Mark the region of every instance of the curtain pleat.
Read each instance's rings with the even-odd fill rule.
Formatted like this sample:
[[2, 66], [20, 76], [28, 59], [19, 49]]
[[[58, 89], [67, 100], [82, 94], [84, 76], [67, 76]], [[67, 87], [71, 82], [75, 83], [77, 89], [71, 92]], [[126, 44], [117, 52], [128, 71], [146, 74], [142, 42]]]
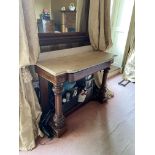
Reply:
[[[89, 18], [89, 25], [88, 25], [90, 41], [92, 46], [94, 50], [99, 51], [106, 51], [108, 47], [110, 47], [112, 44], [111, 37], [110, 20], [110, 1], [108, 0], [90, 0]], [[94, 74], [96, 86], [100, 87], [102, 82], [103, 72], [96, 72], [98, 73]]]
[[127, 56], [125, 66], [123, 72], [123, 78], [126, 80], [128, 80], [132, 82], [135, 82], [135, 6], [134, 4], [133, 10], [130, 26], [129, 30], [128, 37], [126, 45], [125, 53], [127, 53]]
[[36, 146], [35, 143], [35, 139], [39, 136], [43, 136], [38, 126], [41, 115], [40, 104], [39, 106], [38, 100], [36, 94], [32, 85], [32, 77], [27, 67], [23, 68], [21, 68], [19, 72], [19, 93], [20, 91], [19, 98], [19, 115], [20, 113], [19, 122], [19, 144], [20, 150], [31, 150]]
[[34, 9], [34, 0], [20, 0], [19, 3], [19, 56], [19, 122], [19, 149], [22, 150], [31, 150], [36, 146], [35, 141], [38, 136], [43, 136], [39, 128], [39, 122], [41, 114], [41, 110], [36, 94], [32, 85], [32, 77], [30, 72], [28, 66], [36, 64], [40, 51], [39, 43], [38, 38], [38, 33], [37, 26]]
[[[93, 48], [96, 51], [106, 52], [106, 50], [112, 46], [111, 32], [110, 19], [110, 0], [90, 0], [89, 18], [89, 25], [88, 25], [90, 41]], [[102, 83], [103, 71], [101, 71], [94, 74], [95, 84], [99, 89]], [[107, 87], [106, 96], [108, 98], [110, 98], [114, 96], [113, 92], [111, 92]]]
[[88, 23], [89, 7], [89, 0], [77, 0], [77, 4], [76, 11], [77, 11], [76, 18], [76, 32], [88, 32]]
[[90, 41], [92, 46], [94, 50], [106, 51], [108, 48], [112, 46], [111, 34], [110, 17], [110, 0], [90, 0], [89, 18], [89, 27], [88, 25]]
[[32, 65], [36, 64], [37, 61], [39, 56], [40, 50], [40, 48], [38, 38], [38, 30], [35, 16], [34, 5], [34, 0], [30, 0], [26, 1], [24, 0], [20, 0], [20, 9], [19, 7], [20, 12], [19, 17], [20, 31], [19, 35], [20, 35], [19, 45], [20, 49], [19, 56], [20, 67], [30, 65]]
[[128, 80], [132, 82], [135, 82], [135, 49], [131, 49], [129, 53], [129, 54], [126, 65], [125, 66], [123, 74], [123, 78], [126, 80]]

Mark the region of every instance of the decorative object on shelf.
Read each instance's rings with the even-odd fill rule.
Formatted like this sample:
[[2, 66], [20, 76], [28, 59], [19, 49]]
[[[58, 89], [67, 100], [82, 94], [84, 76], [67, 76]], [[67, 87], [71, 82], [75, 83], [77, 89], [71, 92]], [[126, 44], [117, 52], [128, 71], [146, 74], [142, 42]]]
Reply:
[[85, 77], [86, 80], [90, 80], [92, 77], [92, 75], [89, 75]]
[[65, 11], [66, 9], [64, 5], [62, 8], [61, 6], [61, 11]]
[[44, 8], [42, 13], [40, 15], [40, 19], [41, 19], [44, 20], [42, 19], [46, 20], [50, 20], [50, 14], [48, 10], [49, 9]]
[[78, 98], [78, 102], [84, 102], [87, 94], [87, 90], [85, 89], [84, 88], [81, 92], [80, 94], [79, 92]]
[[92, 79], [88, 80], [85, 81], [86, 87], [87, 88], [88, 88], [92, 86]]
[[76, 7], [75, 7], [74, 3], [70, 3], [69, 8], [70, 11], [75, 11]]
[[64, 82], [63, 87], [63, 92], [71, 90], [76, 84], [76, 82]]
[[70, 100], [70, 96], [71, 96], [70, 92], [67, 92], [66, 95], [66, 102], [69, 102]]
[[49, 11], [47, 9], [43, 9], [43, 11], [40, 15], [40, 19], [37, 19], [38, 31], [40, 33], [47, 33], [54, 32], [55, 28], [55, 24], [53, 19], [51, 19]]
[[66, 98], [63, 98], [62, 101], [64, 103], [68, 102], [67, 101]]
[[72, 97], [76, 97], [78, 92], [78, 87], [75, 87], [73, 91], [73, 93]]

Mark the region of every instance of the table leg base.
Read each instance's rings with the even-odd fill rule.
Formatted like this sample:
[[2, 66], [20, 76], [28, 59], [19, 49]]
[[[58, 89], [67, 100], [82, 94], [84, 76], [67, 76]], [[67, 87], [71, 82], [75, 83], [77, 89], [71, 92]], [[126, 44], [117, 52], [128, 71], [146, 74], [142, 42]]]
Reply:
[[60, 137], [65, 133], [66, 129], [66, 127], [64, 127], [60, 129], [58, 129], [54, 127], [52, 127], [52, 128], [54, 132], [55, 137], [59, 138]]
[[106, 98], [103, 98], [97, 101], [101, 104], [106, 103], [107, 103], [108, 99], [109, 98], [104, 97]]

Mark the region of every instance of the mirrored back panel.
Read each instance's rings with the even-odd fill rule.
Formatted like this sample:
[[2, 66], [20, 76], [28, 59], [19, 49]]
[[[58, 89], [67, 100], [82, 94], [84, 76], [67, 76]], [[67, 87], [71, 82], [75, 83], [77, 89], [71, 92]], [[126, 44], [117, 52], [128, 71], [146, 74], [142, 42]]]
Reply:
[[88, 0], [35, 0], [35, 7], [36, 19], [38, 27], [39, 33], [55, 33], [74, 32], [86, 32], [84, 28], [81, 29], [80, 27], [87, 27], [88, 16], [88, 12], [86, 11], [89, 5]]

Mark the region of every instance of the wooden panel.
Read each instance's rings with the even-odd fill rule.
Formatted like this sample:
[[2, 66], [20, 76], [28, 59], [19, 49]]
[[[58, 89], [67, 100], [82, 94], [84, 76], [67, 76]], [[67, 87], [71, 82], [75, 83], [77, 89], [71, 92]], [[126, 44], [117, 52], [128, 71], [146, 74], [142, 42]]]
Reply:
[[59, 53], [59, 50], [72, 48], [84, 46], [90, 45], [90, 43], [88, 42], [74, 42], [76, 43], [64, 44], [66, 43], [61, 44], [57, 44], [44, 46], [41, 46], [41, 53], [52, 51], [53, 51], [57, 50]]
[[110, 67], [110, 66], [113, 61], [111, 61], [98, 65], [91, 67], [82, 71], [76, 72], [77, 73], [72, 73], [68, 74], [68, 80], [69, 82], [76, 81], [84, 77], [94, 73], [96, 72], [104, 69]]
[[65, 38], [60, 36], [59, 38], [57, 37], [47, 38], [41, 39], [40, 46], [46, 45], [47, 47], [47, 45], [58, 44], [65, 44], [63, 43], [67, 44], [70, 43], [74, 43], [79, 42], [77, 43], [87, 42], [88, 44], [88, 40], [89, 41], [87, 36], [78, 36], [80, 37], [72, 36], [68, 36], [70, 37], [66, 36]]
[[47, 80], [54, 84], [58, 83], [62, 83], [67, 80], [66, 74], [65, 74], [58, 76], [54, 76], [43, 69], [37, 66], [35, 66], [35, 69], [39, 76], [42, 77]]
[[[38, 34], [39, 38], [39, 43], [41, 47], [41, 52], [45, 52], [46, 51], [47, 52], [49, 48], [49, 52], [52, 49], [56, 50], [63, 49], [66, 47], [66, 48], [70, 48], [80, 46], [90, 45], [89, 35], [87, 33], [79, 32], [73, 32], [67, 33], [68, 32], [64, 33], [40, 33]], [[46, 45], [46, 48], [48, 45], [48, 48], [45, 49], [47, 50], [44, 50], [43, 46], [44, 48]], [[63, 45], [62, 48], [58, 45]], [[52, 48], [50, 48], [51, 45]], [[57, 48], [54, 48], [55, 47]]]

